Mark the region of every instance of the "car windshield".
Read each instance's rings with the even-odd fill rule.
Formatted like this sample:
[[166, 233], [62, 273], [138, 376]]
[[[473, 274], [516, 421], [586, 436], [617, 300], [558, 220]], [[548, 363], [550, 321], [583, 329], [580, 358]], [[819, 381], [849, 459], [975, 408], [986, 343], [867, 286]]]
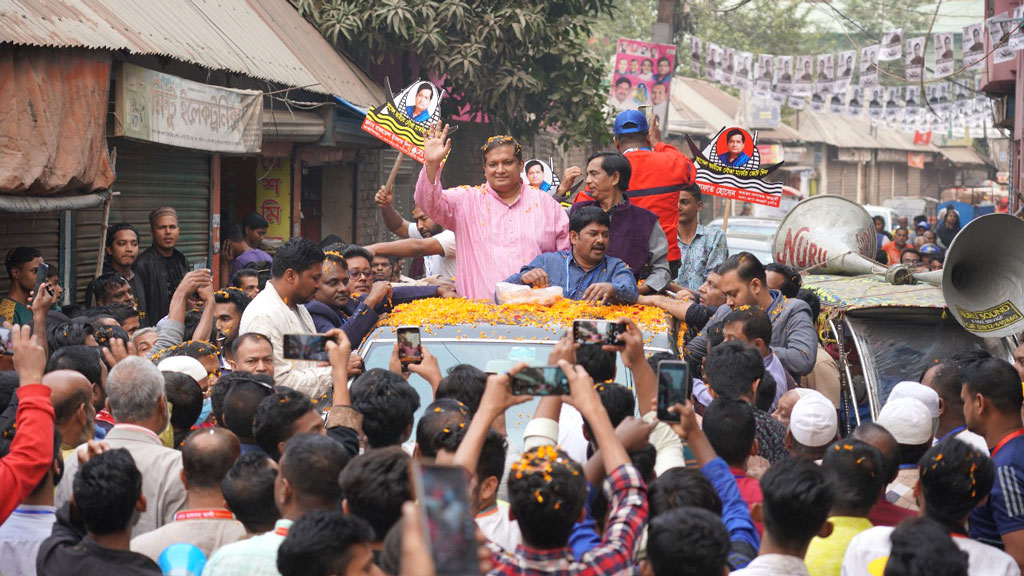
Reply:
[[[485, 371], [504, 372], [519, 362], [526, 362], [532, 365], [546, 365], [548, 356], [554, 345], [553, 341], [524, 342], [513, 340], [459, 340], [423, 337], [422, 343], [438, 360], [442, 375], [447, 374], [449, 369], [459, 364], [470, 364]], [[528, 402], [510, 408], [506, 413], [506, 427], [510, 445], [522, 448], [523, 430], [534, 414], [539, 399], [535, 398]], [[379, 368], [387, 369], [393, 349], [395, 340], [382, 338], [371, 342], [364, 352], [364, 364], [366, 369]], [[428, 383], [417, 375], [411, 375], [408, 380], [420, 397], [420, 407], [414, 416], [417, 424], [427, 405], [432, 401], [433, 393]], [[616, 382], [633, 389], [632, 374], [621, 364], [621, 356], [617, 354], [616, 364], [617, 372]]]
[[[727, 236], [770, 237], [775, 233], [778, 228], [778, 222], [774, 221], [767, 221], [735, 220], [729, 220], [726, 230]], [[710, 223], [711, 226], [721, 227], [723, 222], [720, 218]]]

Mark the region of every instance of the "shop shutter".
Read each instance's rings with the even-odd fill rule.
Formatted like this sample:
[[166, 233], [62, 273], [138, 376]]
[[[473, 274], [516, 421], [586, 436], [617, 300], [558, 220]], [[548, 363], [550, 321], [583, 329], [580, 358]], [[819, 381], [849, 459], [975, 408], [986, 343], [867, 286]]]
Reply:
[[[60, 234], [60, 212], [20, 213], [0, 212], [0, 258], [6, 258], [8, 251], [16, 247], [25, 246], [37, 248], [42, 252], [44, 261], [53, 266], [59, 266]], [[10, 284], [5, 268], [0, 273], [0, 296], [5, 296], [9, 290]]]
[[[113, 138], [109, 146], [116, 147], [116, 180], [111, 189], [121, 194], [114, 198], [109, 215], [109, 224], [127, 221], [136, 227], [140, 235], [140, 253], [151, 245], [148, 216], [151, 210], [161, 206], [172, 206], [178, 211], [180, 234], [177, 249], [183, 252], [190, 263], [209, 257], [212, 247], [210, 216], [211, 157], [209, 153]], [[83, 302], [85, 293], [85, 287], [95, 274], [97, 251], [103, 247], [100, 231], [103, 209], [99, 208], [79, 211], [75, 215], [76, 244], [75, 251], [76, 302]]]

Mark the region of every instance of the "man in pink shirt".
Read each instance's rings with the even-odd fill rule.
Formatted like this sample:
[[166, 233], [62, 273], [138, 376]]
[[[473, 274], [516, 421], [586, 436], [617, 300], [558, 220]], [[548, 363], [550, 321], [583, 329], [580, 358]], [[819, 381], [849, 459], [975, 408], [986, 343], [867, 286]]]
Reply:
[[476, 186], [463, 186], [442, 190], [439, 176], [442, 161], [451, 149], [447, 126], [442, 130], [438, 123], [426, 130], [424, 151], [425, 161], [415, 189], [415, 203], [432, 219], [444, 228], [454, 231], [459, 249], [456, 255], [456, 288], [458, 293], [470, 299], [493, 299], [495, 284], [501, 282], [542, 253], [569, 249], [568, 217], [564, 209], [547, 194], [523, 181], [520, 176], [523, 164], [521, 146], [510, 136], [493, 136], [481, 147], [486, 184]]

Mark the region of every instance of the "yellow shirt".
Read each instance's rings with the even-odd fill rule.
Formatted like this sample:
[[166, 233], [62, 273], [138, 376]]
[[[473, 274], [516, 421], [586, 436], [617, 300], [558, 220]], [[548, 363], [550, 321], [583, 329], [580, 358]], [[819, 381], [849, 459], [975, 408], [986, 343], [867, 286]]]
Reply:
[[813, 537], [805, 557], [805, 563], [811, 576], [840, 576], [844, 557], [851, 540], [858, 534], [873, 527], [870, 521], [866, 518], [860, 517], [836, 516], [828, 518], [833, 526], [833, 531], [828, 538]]

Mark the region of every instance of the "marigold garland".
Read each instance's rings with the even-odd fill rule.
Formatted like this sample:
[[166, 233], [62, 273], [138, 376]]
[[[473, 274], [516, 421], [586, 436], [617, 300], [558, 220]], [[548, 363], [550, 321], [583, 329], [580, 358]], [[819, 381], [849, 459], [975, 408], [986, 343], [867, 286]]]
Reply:
[[[617, 320], [624, 317], [632, 319], [646, 334], [667, 332], [666, 313], [658, 307], [637, 305], [630, 306], [622, 305], [595, 306], [579, 301], [564, 299], [549, 307], [529, 304], [492, 304], [479, 300], [430, 298], [418, 300], [397, 307], [380, 321], [379, 325], [395, 327], [405, 325], [424, 326], [477, 325], [512, 325], [562, 329], [571, 326], [573, 321], [580, 319], [594, 319]], [[679, 331], [685, 332], [685, 325]]]

